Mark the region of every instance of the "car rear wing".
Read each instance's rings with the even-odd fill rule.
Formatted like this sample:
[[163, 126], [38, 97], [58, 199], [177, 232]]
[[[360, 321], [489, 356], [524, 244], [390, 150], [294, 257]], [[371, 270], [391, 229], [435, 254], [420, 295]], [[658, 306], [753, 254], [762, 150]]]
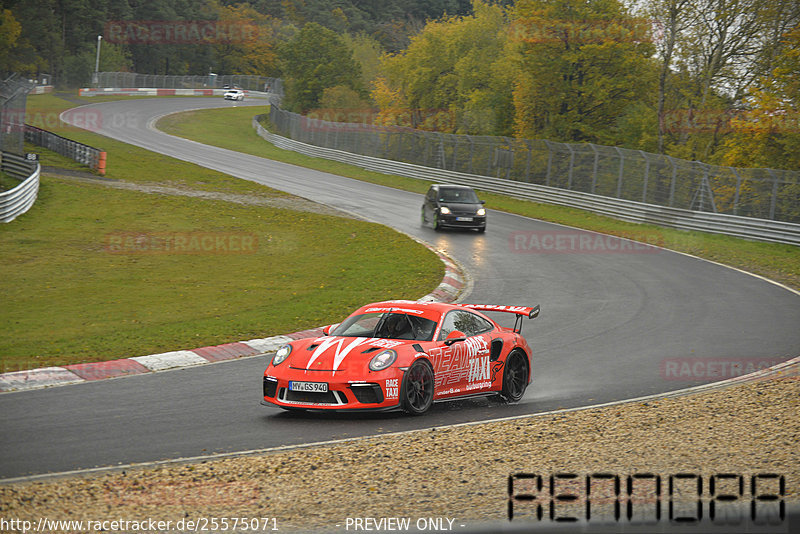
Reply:
[[536, 305], [532, 307], [480, 304], [460, 304], [464, 307], [480, 311], [492, 311], [512, 313], [516, 315], [514, 328], [514, 332], [521, 333], [522, 325], [522, 320], [526, 317], [532, 319], [538, 317], [540, 310], [540, 305]]

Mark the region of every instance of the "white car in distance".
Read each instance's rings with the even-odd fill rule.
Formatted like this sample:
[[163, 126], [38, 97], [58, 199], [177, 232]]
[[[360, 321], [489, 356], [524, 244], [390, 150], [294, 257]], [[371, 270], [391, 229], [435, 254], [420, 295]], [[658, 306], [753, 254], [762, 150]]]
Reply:
[[228, 89], [224, 94], [224, 99], [226, 100], [243, 101], [244, 97], [244, 91], [237, 89]]

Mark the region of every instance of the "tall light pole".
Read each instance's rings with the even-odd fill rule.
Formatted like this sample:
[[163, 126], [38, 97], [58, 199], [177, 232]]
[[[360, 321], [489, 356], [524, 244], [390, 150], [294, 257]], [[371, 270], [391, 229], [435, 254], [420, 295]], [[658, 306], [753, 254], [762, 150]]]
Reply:
[[94, 79], [93, 81], [96, 86], [99, 82], [98, 78], [100, 53], [102, 35], [97, 35], [97, 45], [96, 62], [95, 66]]

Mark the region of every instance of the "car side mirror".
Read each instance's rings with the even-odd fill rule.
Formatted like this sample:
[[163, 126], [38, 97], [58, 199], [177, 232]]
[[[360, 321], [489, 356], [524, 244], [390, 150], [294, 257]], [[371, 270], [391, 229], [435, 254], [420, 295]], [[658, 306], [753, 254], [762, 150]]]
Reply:
[[462, 331], [454, 330], [449, 333], [444, 341], [445, 345], [450, 346], [457, 342], [461, 342], [466, 340], [466, 336]]
[[487, 202], [484, 200], [479, 200], [480, 204], [484, 204]]
[[328, 325], [324, 327], [323, 327], [322, 331], [325, 336], [331, 335], [330, 334], [330, 332], [339, 324], [331, 324], [333, 325]]

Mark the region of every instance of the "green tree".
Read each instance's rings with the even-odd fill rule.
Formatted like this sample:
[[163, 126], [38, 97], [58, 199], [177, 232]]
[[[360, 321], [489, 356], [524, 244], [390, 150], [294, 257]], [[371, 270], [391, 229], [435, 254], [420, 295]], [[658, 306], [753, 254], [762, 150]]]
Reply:
[[385, 122], [396, 120], [409, 120], [404, 125], [419, 128], [453, 132], [498, 134], [511, 98], [510, 88], [502, 75], [498, 76], [495, 65], [503, 57], [506, 38], [507, 24], [504, 10], [500, 7], [477, 0], [473, 3], [474, 15], [459, 17], [450, 17], [437, 21], [429, 21], [421, 32], [412, 38], [408, 49], [395, 55], [385, 55], [382, 60], [383, 77], [374, 88], [373, 97], [381, 106]]
[[319, 106], [324, 89], [339, 86], [345, 86], [359, 93], [364, 93], [361, 78], [360, 65], [352, 58], [352, 52], [336, 33], [314, 22], [305, 25], [297, 35], [279, 48], [279, 57], [286, 86], [286, 97], [284, 101], [287, 108], [293, 111], [303, 113]]
[[515, 132], [518, 137], [549, 138], [565, 141], [586, 141], [612, 144], [616, 141], [618, 119], [626, 113], [626, 108], [655, 93], [653, 50], [648, 34], [649, 29], [642, 21], [631, 16], [617, 0], [521, 0], [515, 5], [512, 37], [516, 44], [517, 69], [514, 80]]
[[800, 25], [783, 35], [780, 45], [771, 62], [773, 68], [769, 76], [764, 77], [749, 91], [748, 109], [734, 116], [731, 122], [732, 132], [723, 143], [724, 154], [722, 163], [734, 166], [772, 167], [800, 171], [800, 95]]
[[218, 6], [218, 20], [239, 29], [242, 39], [235, 42], [218, 44], [214, 45], [216, 71], [225, 74], [274, 75], [277, 71], [277, 54], [275, 50], [275, 40], [273, 28], [273, 21], [271, 17], [260, 13], [246, 4], [239, 4], [235, 6]]
[[342, 38], [351, 50], [354, 59], [360, 65], [361, 73], [361, 83], [364, 88], [369, 88], [378, 77], [380, 72], [380, 62], [383, 51], [379, 42], [374, 38], [362, 32], [355, 35], [347, 34], [343, 35]]
[[0, 11], [0, 73], [18, 70], [18, 68], [12, 54], [22, 30], [21, 26], [16, 20], [12, 12], [6, 8]]

